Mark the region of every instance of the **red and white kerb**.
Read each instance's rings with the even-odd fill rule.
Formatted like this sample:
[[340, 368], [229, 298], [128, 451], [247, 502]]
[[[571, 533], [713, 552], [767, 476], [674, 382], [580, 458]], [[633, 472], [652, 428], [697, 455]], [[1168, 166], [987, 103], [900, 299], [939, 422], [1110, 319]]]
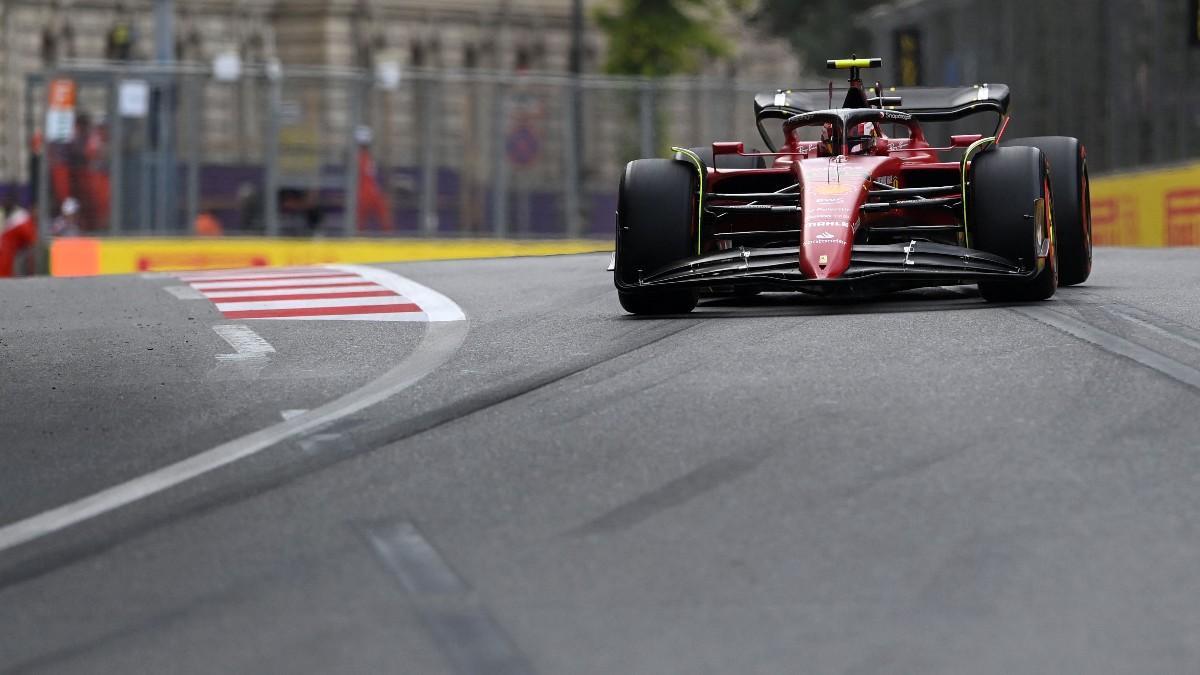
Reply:
[[332, 265], [312, 267], [275, 268], [256, 268], [181, 274], [180, 279], [214, 303], [225, 318], [240, 319], [366, 320], [371, 321], [456, 321], [464, 318], [462, 311], [450, 300], [438, 293], [398, 275], [376, 268], [351, 265]]

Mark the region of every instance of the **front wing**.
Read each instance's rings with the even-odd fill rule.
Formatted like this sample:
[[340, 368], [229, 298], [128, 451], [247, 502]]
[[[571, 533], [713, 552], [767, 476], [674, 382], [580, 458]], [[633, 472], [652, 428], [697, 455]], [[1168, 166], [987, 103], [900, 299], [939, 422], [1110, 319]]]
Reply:
[[853, 247], [850, 266], [840, 278], [820, 280], [804, 277], [799, 268], [799, 247], [748, 248], [742, 247], [682, 260], [660, 269], [640, 274], [638, 283], [629, 285], [618, 282], [618, 286], [628, 289], [645, 289], [687, 286], [696, 287], [753, 286], [766, 289], [800, 291], [821, 295], [828, 295], [967, 283], [985, 279], [1031, 280], [1039, 271], [1037, 261], [1013, 261], [988, 253], [963, 247], [913, 240], [909, 244], [857, 245]]

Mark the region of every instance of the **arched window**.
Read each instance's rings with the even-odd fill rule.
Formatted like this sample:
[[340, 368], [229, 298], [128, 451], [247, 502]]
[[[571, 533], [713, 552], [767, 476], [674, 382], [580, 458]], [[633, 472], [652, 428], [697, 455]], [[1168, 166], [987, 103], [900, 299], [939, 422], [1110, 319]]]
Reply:
[[114, 61], [125, 61], [132, 60], [136, 40], [135, 30], [132, 19], [124, 3], [118, 3], [116, 10], [116, 17], [106, 36], [105, 51], [105, 58]]
[[76, 56], [74, 40], [74, 31], [70, 20], [55, 9], [52, 17], [43, 30], [41, 38], [41, 56], [44, 65], [51, 66], [56, 65], [61, 57], [73, 58]]
[[532, 48], [526, 45], [519, 45], [516, 50], [514, 67], [516, 71], [521, 72], [530, 70], [533, 64], [533, 52]]
[[203, 39], [199, 30], [196, 26], [192, 16], [186, 7], [179, 7], [179, 28], [176, 41], [176, 61], [198, 61], [203, 60]]

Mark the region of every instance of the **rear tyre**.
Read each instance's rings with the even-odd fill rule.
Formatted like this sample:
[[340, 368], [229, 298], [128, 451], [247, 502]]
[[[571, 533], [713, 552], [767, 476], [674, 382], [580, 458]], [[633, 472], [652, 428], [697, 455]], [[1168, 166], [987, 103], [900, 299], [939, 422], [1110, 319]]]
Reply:
[[682, 314], [692, 311], [696, 305], [698, 296], [694, 288], [646, 289], [636, 287], [642, 275], [652, 273], [673, 262], [695, 254], [695, 230], [699, 177], [694, 166], [688, 163], [667, 159], [640, 159], [628, 164], [620, 182], [617, 224], [615, 276], [620, 303], [627, 312], [638, 315]]
[[1049, 136], [1018, 139], [1006, 142], [1006, 146], [1026, 146], [1041, 149], [1050, 165], [1051, 186], [1054, 197], [1054, 223], [1056, 238], [1055, 245], [1058, 251], [1059, 283], [1064, 286], [1081, 284], [1088, 279], [1092, 266], [1092, 233], [1090, 199], [1090, 187], [1084, 146], [1077, 138]]
[[[739, 155], [722, 155], [719, 168], [724, 169], [759, 169], [766, 168], [764, 157], [746, 157]], [[706, 167], [715, 168], [713, 150], [711, 146], [689, 149], [698, 156]], [[751, 148], [750, 152], [759, 152]]]
[[[968, 205], [972, 247], [1016, 262], [1025, 267], [1040, 266], [1038, 273], [1032, 279], [979, 281], [979, 290], [984, 299], [991, 302], [1028, 302], [1048, 299], [1056, 292], [1058, 281], [1055, 248], [1053, 244], [1052, 192], [1047, 164], [1041, 151], [1031, 147], [1001, 147], [983, 153], [974, 159], [971, 167], [972, 179]], [[1043, 239], [1051, 239], [1049, 255], [1039, 262], [1038, 255]]]

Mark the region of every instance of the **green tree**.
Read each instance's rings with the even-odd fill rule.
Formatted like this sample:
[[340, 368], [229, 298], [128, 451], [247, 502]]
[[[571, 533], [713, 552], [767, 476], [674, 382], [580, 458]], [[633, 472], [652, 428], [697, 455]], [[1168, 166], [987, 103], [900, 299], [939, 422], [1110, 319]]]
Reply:
[[615, 11], [603, 8], [597, 12], [597, 23], [609, 38], [609, 47], [605, 70], [611, 74], [654, 76], [698, 72], [706, 59], [730, 55], [732, 47], [720, 31], [722, 11], [727, 5], [737, 9], [745, 0], [619, 0]]

